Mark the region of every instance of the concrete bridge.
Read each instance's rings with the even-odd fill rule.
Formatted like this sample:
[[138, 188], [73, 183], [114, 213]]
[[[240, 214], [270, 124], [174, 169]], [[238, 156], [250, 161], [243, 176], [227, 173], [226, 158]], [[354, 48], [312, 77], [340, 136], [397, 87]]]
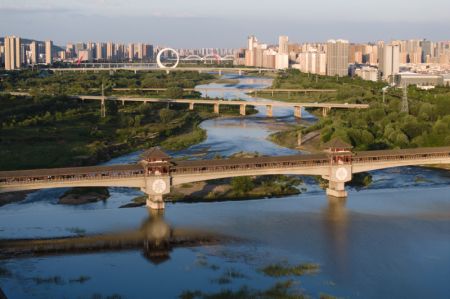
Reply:
[[246, 106], [266, 106], [267, 117], [273, 117], [273, 107], [289, 107], [294, 109], [294, 117], [301, 118], [302, 107], [309, 108], [318, 108], [322, 109], [322, 116], [327, 116], [331, 109], [365, 109], [370, 108], [368, 104], [331, 103], [309, 103], [270, 101], [253, 101], [231, 100], [220, 100], [188, 99], [171, 99], [136, 97], [115, 97], [81, 95], [71, 96], [69, 97], [83, 100], [96, 100], [101, 102], [101, 115], [104, 117], [106, 113], [105, 101], [117, 101], [122, 103], [123, 105], [127, 102], [156, 103], [174, 103], [189, 104], [189, 109], [194, 111], [194, 106], [200, 104], [214, 105], [214, 113], [220, 114], [220, 106], [223, 105], [240, 106], [240, 114], [244, 116], [246, 115]]
[[[221, 93], [230, 92], [234, 92], [236, 91], [244, 93], [253, 94], [256, 96], [259, 94], [272, 94], [273, 97], [276, 94], [283, 93], [288, 94], [288, 98], [292, 94], [305, 93], [303, 94], [314, 93], [335, 93], [338, 91], [335, 89], [273, 89], [267, 88], [263, 89], [233, 88], [204, 88], [199, 87], [195, 88], [183, 88], [183, 92], [193, 92], [195, 91], [208, 93], [209, 92], [223, 92]], [[168, 88], [112, 88], [112, 91], [120, 92], [133, 91], [143, 91], [154, 92], [158, 93], [161, 92], [165, 92]]]
[[265, 68], [233, 67], [188, 67], [166, 68], [158, 68], [156, 64], [150, 63], [89, 63], [87, 64], [80, 64], [75, 67], [61, 68], [49, 68], [50, 71], [57, 72], [89, 72], [108, 71], [113, 72], [123, 70], [135, 72], [142, 71], [150, 72], [153, 71], [170, 73], [171, 72], [185, 72], [189, 71], [193, 72], [206, 73], [212, 72], [221, 75], [227, 73], [242, 75], [245, 73], [279, 72], [275, 69]]
[[345, 183], [351, 181], [353, 174], [380, 169], [405, 166], [420, 165], [450, 164], [450, 147], [352, 152], [350, 146], [338, 140], [333, 140], [325, 145], [326, 149], [323, 153], [316, 154], [268, 157], [224, 159], [191, 161], [172, 161], [167, 155], [157, 148], [153, 148], [143, 154], [142, 159], [138, 164], [50, 169], [11, 171], [0, 171], [0, 193], [27, 190], [70, 187], [130, 187], [139, 188], [148, 195], [147, 206], [152, 209], [164, 209], [163, 195], [170, 193], [172, 186], [201, 181], [242, 176], [285, 175], [311, 175], [320, 176], [330, 182], [326, 192], [330, 196], [341, 198], [346, 197]]

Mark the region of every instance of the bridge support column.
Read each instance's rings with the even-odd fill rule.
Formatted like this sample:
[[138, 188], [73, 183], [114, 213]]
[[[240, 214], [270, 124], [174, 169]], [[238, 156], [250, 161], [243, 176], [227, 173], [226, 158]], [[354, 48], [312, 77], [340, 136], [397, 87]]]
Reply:
[[189, 110], [194, 110], [194, 102], [190, 102], [189, 105]]
[[266, 105], [266, 113], [267, 117], [273, 117], [273, 106], [271, 105]]
[[165, 204], [163, 200], [163, 196], [161, 195], [148, 195], [148, 197], [146, 201], [146, 205], [149, 209], [154, 210], [164, 210], [165, 208]]
[[294, 109], [294, 116], [297, 118], [301, 118], [301, 113], [302, 107], [300, 106], [295, 106]]
[[240, 107], [240, 115], [245, 116], [246, 114], [246, 106], [245, 104], [241, 104]]
[[323, 117], [327, 117], [329, 112], [331, 111], [331, 108], [327, 107], [323, 107], [325, 108], [322, 108], [322, 115]]
[[222, 76], [222, 70], [219, 70], [219, 76]]
[[342, 182], [329, 181], [329, 186], [326, 190], [326, 194], [329, 196], [331, 196], [337, 198], [346, 198], [348, 195], [346, 191], [345, 190], [345, 184], [346, 183]]
[[101, 101], [100, 113], [101, 111], [101, 117], [104, 117], [102, 118], [106, 117], [106, 110], [105, 101], [103, 98]]
[[242, 70], [239, 70], [238, 73], [239, 76], [242, 76]]
[[221, 106], [217, 103], [215, 104], [214, 105], [214, 113], [219, 114], [220, 112], [219, 106]]

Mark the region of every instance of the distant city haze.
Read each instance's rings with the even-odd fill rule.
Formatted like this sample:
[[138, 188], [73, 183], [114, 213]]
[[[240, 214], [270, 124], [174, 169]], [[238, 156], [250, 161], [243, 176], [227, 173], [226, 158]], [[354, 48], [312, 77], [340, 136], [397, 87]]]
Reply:
[[76, 1], [58, 0], [0, 0], [0, 36], [11, 35], [42, 40], [52, 39], [59, 46], [71, 41], [120, 41], [125, 43], [135, 41], [147, 42], [175, 47], [243, 47], [248, 34], [255, 34], [261, 39], [274, 44], [278, 43], [277, 37], [281, 34], [289, 35], [291, 42], [314, 41], [322, 41], [331, 38], [344, 38], [354, 42], [398, 39], [425, 38], [435, 40], [449, 40], [448, 29], [450, 25], [450, 0], [431, 0], [427, 1], [411, 0], [381, 0], [371, 3], [358, 0], [329, 0], [319, 1], [285, 0], [272, 1], [264, 0], [232, 0], [222, 1], [200, 0], [166, 0], [162, 1], [134, 0], [125, 1], [117, 0], [80, 0]]

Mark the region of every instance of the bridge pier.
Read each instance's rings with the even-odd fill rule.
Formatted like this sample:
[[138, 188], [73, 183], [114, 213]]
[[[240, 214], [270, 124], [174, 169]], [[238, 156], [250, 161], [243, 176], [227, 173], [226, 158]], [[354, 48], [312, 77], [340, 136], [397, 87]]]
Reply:
[[189, 110], [194, 110], [194, 102], [190, 102], [189, 105]]
[[242, 76], [242, 70], [239, 70], [238, 73], [239, 76]]
[[345, 189], [345, 184], [344, 182], [332, 181], [330, 179], [329, 183], [329, 187], [326, 190], [326, 194], [329, 196], [337, 198], [347, 198], [348, 194], [346, 190]]
[[106, 117], [106, 110], [105, 101], [103, 98], [101, 101], [101, 105], [100, 109], [101, 115], [102, 118]]
[[246, 114], [246, 106], [247, 105], [243, 104], [241, 105], [240, 106], [240, 115], [245, 116]]
[[322, 115], [323, 117], [327, 117], [329, 112], [331, 111], [331, 108], [327, 107], [323, 107], [322, 110]]
[[301, 118], [301, 113], [302, 107], [300, 106], [294, 106], [294, 116], [297, 118]]
[[148, 195], [148, 197], [146, 201], [146, 205], [149, 209], [154, 210], [164, 210], [165, 208], [165, 204], [163, 200], [163, 196], [161, 195]]
[[266, 105], [266, 113], [267, 117], [273, 117], [273, 106], [271, 105]]
[[214, 106], [214, 113], [219, 114], [220, 112], [219, 106], [221, 106], [217, 103], [215, 103]]

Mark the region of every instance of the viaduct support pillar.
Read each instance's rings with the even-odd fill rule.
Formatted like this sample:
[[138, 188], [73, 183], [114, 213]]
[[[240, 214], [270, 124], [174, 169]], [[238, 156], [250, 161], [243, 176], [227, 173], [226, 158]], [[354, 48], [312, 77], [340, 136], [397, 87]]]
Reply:
[[327, 107], [323, 107], [325, 108], [322, 108], [322, 115], [323, 117], [327, 117], [329, 112], [331, 111], [331, 108]]
[[194, 110], [194, 104], [195, 103], [191, 102], [189, 104], [189, 110]]
[[273, 106], [271, 105], [266, 105], [266, 113], [267, 117], [272, 117], [273, 115]]
[[163, 210], [165, 209], [165, 205], [163, 200], [163, 196], [161, 195], [148, 195], [148, 197], [146, 201], [146, 206], [152, 210]]
[[105, 101], [103, 98], [101, 101], [101, 108], [100, 106], [101, 110], [100, 108], [101, 112], [100, 110], [101, 114], [101, 117], [104, 117], [102, 118], [106, 117], [106, 110]]
[[295, 106], [294, 109], [294, 116], [297, 118], [301, 118], [301, 113], [302, 107], [300, 106]]
[[346, 191], [345, 190], [345, 183], [343, 182], [330, 181], [332, 180], [329, 181], [329, 186], [326, 191], [326, 193], [329, 197], [330, 196], [337, 198], [347, 198], [348, 195]]
[[214, 113], [219, 114], [220, 113], [219, 104], [217, 103], [215, 104], [214, 105]]
[[245, 116], [246, 114], [246, 106], [245, 104], [241, 104], [240, 107], [240, 115]]
[[239, 76], [242, 76], [242, 70], [239, 70], [238, 73]]

